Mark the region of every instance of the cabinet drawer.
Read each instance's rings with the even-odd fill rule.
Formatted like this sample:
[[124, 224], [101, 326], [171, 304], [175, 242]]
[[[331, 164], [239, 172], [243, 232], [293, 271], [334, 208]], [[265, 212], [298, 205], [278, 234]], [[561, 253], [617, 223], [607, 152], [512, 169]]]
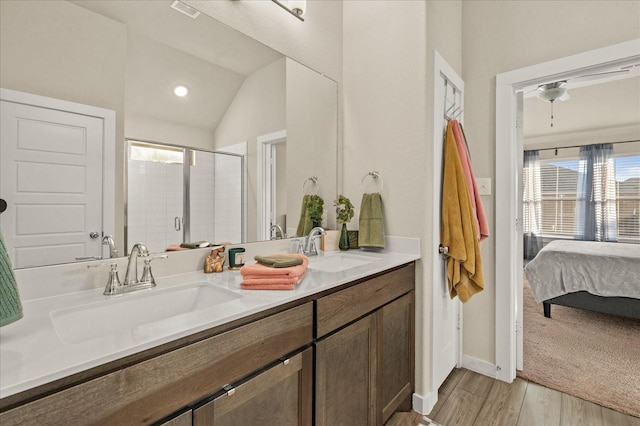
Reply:
[[0, 414], [0, 425], [24, 425], [76, 424], [80, 422], [86, 424], [147, 424], [160, 419], [216, 391], [224, 386], [311, 342], [313, 337], [313, 319], [312, 306], [310, 302], [178, 349], [59, 392]]
[[411, 263], [390, 272], [321, 298], [316, 301], [316, 337], [321, 337], [359, 318], [406, 293], [414, 288], [414, 274], [415, 264]]
[[304, 351], [279, 364], [236, 386], [232, 392], [224, 393], [211, 401], [193, 410], [193, 426], [240, 426], [251, 425], [272, 426], [289, 425], [310, 426], [312, 422], [312, 410], [313, 356], [312, 348], [308, 348]]

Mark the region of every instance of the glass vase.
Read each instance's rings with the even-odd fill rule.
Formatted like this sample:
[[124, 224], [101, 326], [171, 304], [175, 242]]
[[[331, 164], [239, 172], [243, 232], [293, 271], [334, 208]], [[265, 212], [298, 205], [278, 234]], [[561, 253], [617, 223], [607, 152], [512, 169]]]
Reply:
[[346, 223], [343, 223], [342, 226], [339, 242], [339, 249], [342, 250], [348, 250], [350, 245], [348, 236]]

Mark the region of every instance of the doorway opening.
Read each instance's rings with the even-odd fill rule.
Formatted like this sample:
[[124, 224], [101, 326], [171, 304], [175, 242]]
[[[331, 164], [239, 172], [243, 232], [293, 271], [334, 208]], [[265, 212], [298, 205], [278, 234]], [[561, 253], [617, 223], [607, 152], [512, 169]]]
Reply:
[[523, 92], [525, 88], [589, 73], [603, 72], [610, 69], [640, 62], [640, 38], [615, 45], [497, 75], [496, 84], [496, 224], [504, 224], [495, 229], [496, 247], [505, 252], [506, 256], [496, 256], [496, 378], [510, 383], [515, 379], [516, 367], [522, 368], [522, 341], [521, 337], [522, 311], [523, 254], [522, 229], [522, 186], [523, 142], [522, 132], [523, 116]]
[[[258, 157], [258, 201], [257, 234], [259, 240], [268, 240], [272, 238], [283, 237], [288, 234], [286, 216], [287, 199], [286, 192], [286, 166], [287, 162], [286, 151], [286, 129], [276, 132], [259, 136], [257, 141]], [[276, 226], [279, 228], [276, 233]]]

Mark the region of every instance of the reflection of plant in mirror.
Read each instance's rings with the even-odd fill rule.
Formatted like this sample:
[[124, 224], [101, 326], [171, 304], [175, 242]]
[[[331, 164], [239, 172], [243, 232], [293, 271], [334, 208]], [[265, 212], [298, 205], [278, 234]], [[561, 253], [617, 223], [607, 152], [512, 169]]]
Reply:
[[308, 201], [307, 206], [309, 217], [314, 227], [316, 226], [320, 226], [322, 221], [323, 210], [324, 200], [319, 196], [315, 195], [310, 197]]
[[350, 200], [346, 197], [340, 194], [334, 202], [334, 206], [336, 206], [337, 221], [344, 224], [350, 222], [354, 215], [354, 207]]

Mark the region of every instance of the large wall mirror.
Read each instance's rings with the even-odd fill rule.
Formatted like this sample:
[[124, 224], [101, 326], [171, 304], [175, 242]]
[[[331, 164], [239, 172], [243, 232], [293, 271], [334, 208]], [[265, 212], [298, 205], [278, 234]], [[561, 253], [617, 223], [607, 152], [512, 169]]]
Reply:
[[[295, 233], [304, 191], [319, 192], [328, 207], [337, 194], [337, 83], [203, 14], [194, 18], [172, 8], [173, 0], [142, 1], [82, 0], [1, 1], [0, 84], [2, 88], [115, 111], [115, 160], [103, 174], [116, 196], [101, 202], [114, 213], [110, 224], [103, 223], [99, 237], [79, 246], [69, 259], [33, 255], [27, 263], [13, 265], [17, 268], [71, 262], [80, 259], [110, 255], [107, 247], [100, 243], [105, 229], [111, 230], [120, 255], [125, 255], [133, 242], [128, 237], [148, 243], [153, 253], [186, 240], [240, 243], [264, 240], [272, 237], [271, 225], [278, 224], [290, 237]], [[166, 173], [152, 185], [128, 188], [132, 173], [146, 176], [172, 161], [131, 157], [131, 147], [152, 146], [186, 151], [190, 161], [194, 152], [196, 165], [208, 164], [219, 169], [190, 190], [189, 200], [175, 200], [165, 194], [184, 186], [183, 174]], [[196, 208], [199, 221], [211, 219], [210, 227], [228, 230], [230, 221], [240, 229], [231, 234], [200, 234], [200, 223], [186, 235], [169, 231], [185, 225], [184, 211], [177, 213], [166, 207], [166, 222], [153, 227], [147, 217], [127, 217], [127, 207], [133, 205], [153, 215], [167, 206], [205, 200]], [[54, 235], [49, 235], [40, 252], [60, 252]], [[136, 223], [146, 224], [145, 232], [131, 233], [126, 229]], [[53, 216], [41, 217], [40, 231], [46, 233]], [[331, 209], [325, 208], [324, 226], [334, 225]], [[189, 91], [185, 97], [175, 96], [174, 87], [182, 85]], [[310, 189], [304, 182], [313, 176], [318, 184]], [[8, 226], [0, 214], [0, 223], [6, 238]], [[166, 239], [155, 238], [164, 232]], [[225, 191], [233, 193], [226, 199]], [[185, 169], [183, 160], [178, 168]]]

